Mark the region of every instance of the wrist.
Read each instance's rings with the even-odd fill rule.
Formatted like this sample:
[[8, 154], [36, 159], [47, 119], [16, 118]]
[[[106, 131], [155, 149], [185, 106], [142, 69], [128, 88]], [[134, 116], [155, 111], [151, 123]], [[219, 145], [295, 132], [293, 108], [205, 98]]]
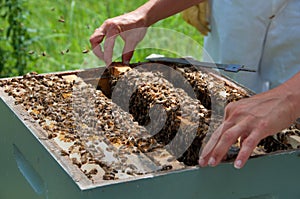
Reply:
[[294, 121], [298, 118], [300, 117], [300, 105], [299, 101], [300, 97], [300, 90], [296, 88], [294, 88], [294, 84], [290, 84], [292, 83], [288, 81], [282, 85], [283, 89], [284, 89], [283, 92], [279, 92], [282, 94], [286, 96], [286, 100], [288, 107], [289, 112], [292, 120]]
[[295, 96], [293, 93], [288, 92], [286, 96], [287, 101], [290, 115], [291, 116], [291, 120], [294, 121], [300, 116], [298, 113], [297, 115], [297, 106]]
[[[152, 10], [155, 5], [154, 1], [148, 1], [148, 2], [140, 7], [134, 11], [140, 23], [141, 27], [148, 27], [155, 23], [157, 21], [159, 21], [155, 19], [155, 13], [156, 12], [152, 12]], [[154, 16], [152, 16], [153, 14]]]

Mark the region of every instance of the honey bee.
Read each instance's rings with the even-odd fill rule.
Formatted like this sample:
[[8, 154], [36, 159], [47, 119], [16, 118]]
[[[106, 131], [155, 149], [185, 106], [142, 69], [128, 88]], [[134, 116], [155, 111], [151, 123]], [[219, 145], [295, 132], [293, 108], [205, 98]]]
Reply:
[[85, 49], [81, 52], [84, 54], [88, 53], [89, 51], [89, 49]]

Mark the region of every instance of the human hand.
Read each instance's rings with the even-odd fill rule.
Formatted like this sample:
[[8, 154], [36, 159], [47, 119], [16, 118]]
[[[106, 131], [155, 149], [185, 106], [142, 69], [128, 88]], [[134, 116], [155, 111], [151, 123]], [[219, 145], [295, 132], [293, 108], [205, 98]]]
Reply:
[[278, 89], [275, 89], [252, 97], [228, 104], [225, 110], [225, 115], [222, 123], [212, 135], [208, 142], [203, 149], [199, 159], [199, 165], [203, 167], [208, 165], [210, 166], [214, 166], [218, 165], [226, 154], [232, 144], [234, 144], [240, 137], [241, 147], [239, 153], [234, 163], [235, 168], [242, 168], [261, 139], [274, 134], [291, 125], [295, 119], [295, 114], [292, 114], [293, 109], [289, 101], [288, 96], [283, 94], [282, 88]]
[[[120, 35], [125, 42], [122, 55], [122, 59], [123, 63], [128, 64], [133, 54], [134, 49], [137, 45], [145, 36], [147, 27], [155, 23], [160, 20], [170, 16], [199, 3], [204, 0], [192, 0], [186, 1], [176, 0], [153, 0], [147, 2], [135, 10], [129, 13], [113, 18], [107, 20], [98, 28], [95, 31], [90, 38], [90, 42], [92, 46], [94, 52], [99, 58], [104, 60], [108, 67], [112, 62], [112, 55], [116, 37]], [[104, 44], [104, 49], [103, 52], [100, 45], [105, 37], [106, 37]]]
[[[94, 54], [101, 59], [105, 61], [106, 65], [108, 66], [112, 63], [113, 49], [115, 44], [115, 40], [117, 36], [121, 36], [125, 43], [124, 46], [122, 56], [122, 63], [129, 64], [131, 58], [132, 58], [134, 50], [137, 45], [144, 37], [146, 33], [145, 21], [142, 14], [140, 14], [137, 12], [132, 12], [114, 18], [108, 19], [98, 28], [93, 33], [90, 38], [90, 42], [92, 46]], [[105, 37], [104, 45], [104, 49], [103, 51], [100, 45], [103, 41]]]

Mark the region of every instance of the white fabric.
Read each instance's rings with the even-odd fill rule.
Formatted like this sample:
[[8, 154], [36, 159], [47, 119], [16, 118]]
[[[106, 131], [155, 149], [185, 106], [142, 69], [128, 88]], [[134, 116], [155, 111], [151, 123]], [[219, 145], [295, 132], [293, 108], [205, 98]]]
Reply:
[[[211, 7], [212, 14], [210, 19], [212, 32], [205, 38], [204, 46], [207, 52], [216, 63], [230, 63], [243, 64], [257, 70], [257, 73], [240, 72], [235, 74], [231, 73], [226, 73], [227, 75], [256, 92], [262, 92], [268, 87], [272, 88], [282, 83], [291, 77], [300, 70], [300, 0], [211, 0]], [[207, 56], [204, 60], [210, 60]]]

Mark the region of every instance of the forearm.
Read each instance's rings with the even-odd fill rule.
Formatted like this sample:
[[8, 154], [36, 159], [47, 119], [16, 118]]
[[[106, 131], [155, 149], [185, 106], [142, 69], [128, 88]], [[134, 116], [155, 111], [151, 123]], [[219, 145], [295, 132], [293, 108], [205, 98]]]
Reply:
[[262, 96], [266, 97], [270, 99], [279, 98], [281, 98], [282, 102], [279, 106], [280, 109], [285, 110], [282, 114], [286, 115], [285, 116], [290, 118], [290, 119], [292, 123], [296, 118], [300, 117], [300, 72], [298, 72], [298, 73], [288, 80], [279, 86], [267, 92], [256, 95], [255, 98], [258, 98]]
[[300, 117], [300, 72], [297, 73], [297, 74], [280, 86], [278, 87], [283, 91], [280, 93], [286, 93], [286, 96], [290, 106], [290, 112], [293, 120], [299, 117]]
[[186, 0], [188, 1], [180, 0], [149, 0], [149, 1], [134, 11], [135, 12], [140, 13], [145, 16], [144, 17], [145, 21], [145, 26], [150, 26], [160, 20], [166, 18], [179, 12], [183, 10], [199, 3], [203, 1], [204, 0]]

